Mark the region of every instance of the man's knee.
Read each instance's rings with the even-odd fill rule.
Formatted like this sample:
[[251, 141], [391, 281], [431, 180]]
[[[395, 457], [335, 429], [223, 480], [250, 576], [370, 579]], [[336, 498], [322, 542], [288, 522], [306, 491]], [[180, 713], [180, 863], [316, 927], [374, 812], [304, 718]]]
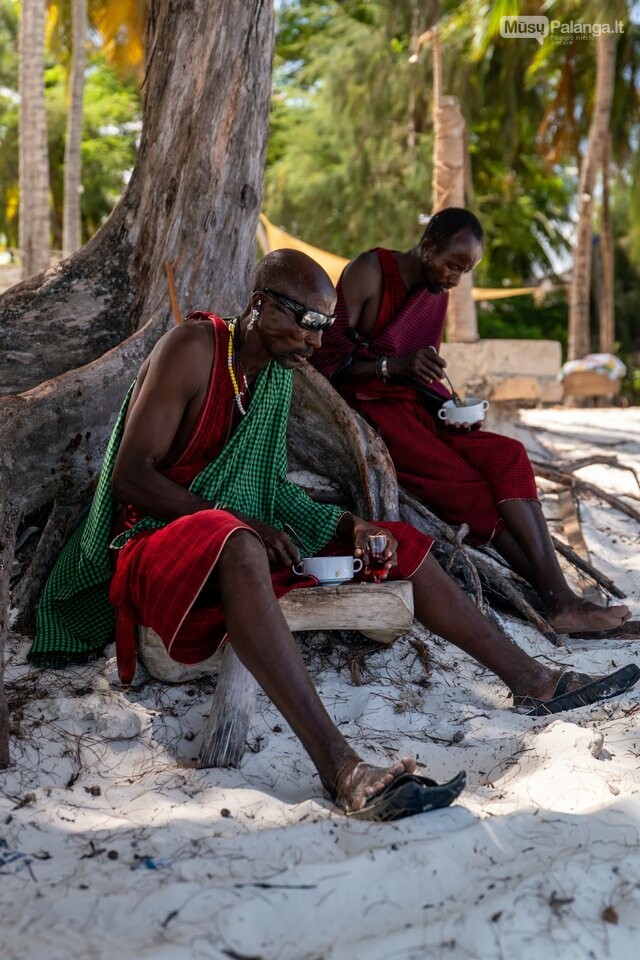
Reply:
[[221, 551], [218, 561], [218, 567], [224, 572], [231, 570], [249, 580], [268, 572], [268, 562], [265, 548], [257, 535], [245, 528], [241, 528], [234, 531], [228, 538]]

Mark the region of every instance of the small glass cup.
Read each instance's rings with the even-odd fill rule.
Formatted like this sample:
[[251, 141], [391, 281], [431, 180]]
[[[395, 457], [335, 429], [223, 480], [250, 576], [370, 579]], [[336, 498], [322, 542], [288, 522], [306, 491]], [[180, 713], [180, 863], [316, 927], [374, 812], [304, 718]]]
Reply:
[[372, 578], [375, 583], [379, 583], [386, 578], [387, 572], [385, 567], [386, 561], [385, 554], [387, 547], [387, 537], [383, 534], [373, 534], [368, 537], [368, 549], [370, 560], [367, 572], [371, 574]]

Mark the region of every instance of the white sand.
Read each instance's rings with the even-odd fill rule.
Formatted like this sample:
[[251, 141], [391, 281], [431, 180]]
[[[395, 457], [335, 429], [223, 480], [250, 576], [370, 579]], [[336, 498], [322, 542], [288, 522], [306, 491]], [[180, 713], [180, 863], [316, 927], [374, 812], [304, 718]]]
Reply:
[[[347, 820], [325, 800], [311, 764], [271, 704], [260, 696], [251, 732], [252, 747], [239, 771], [197, 771], [193, 765], [212, 686], [206, 682], [174, 687], [151, 682], [128, 694], [113, 687], [114, 663], [106, 660], [66, 671], [33, 673], [24, 663], [25, 646], [16, 640], [8, 672], [14, 709], [13, 768], [0, 776], [0, 907], [3, 960], [182, 960], [237, 957], [270, 960], [386, 960], [536, 958], [636, 958], [640, 928], [640, 689], [611, 702], [551, 719], [532, 719], [514, 714], [501, 684], [458, 651], [432, 640], [433, 668], [428, 689], [421, 685], [422, 667], [406, 638], [361, 662], [364, 686], [354, 686], [347, 664], [350, 649], [341, 645], [328, 652], [317, 637], [309, 655], [309, 665], [332, 715], [365, 756], [380, 761], [405, 753], [416, 753], [424, 771], [440, 780], [466, 768], [469, 786], [454, 807], [385, 826]], [[522, 421], [535, 429], [530, 443], [575, 459], [592, 452], [615, 453], [640, 472], [640, 410], [552, 410], [524, 412]], [[583, 501], [583, 529], [594, 561], [626, 591], [635, 617], [640, 616], [640, 526], [603, 504]], [[598, 672], [640, 659], [640, 642], [574, 640], [559, 651], [513, 619], [506, 628], [534, 655]], [[632, 474], [599, 466], [582, 469], [580, 476], [633, 496], [639, 492]]]

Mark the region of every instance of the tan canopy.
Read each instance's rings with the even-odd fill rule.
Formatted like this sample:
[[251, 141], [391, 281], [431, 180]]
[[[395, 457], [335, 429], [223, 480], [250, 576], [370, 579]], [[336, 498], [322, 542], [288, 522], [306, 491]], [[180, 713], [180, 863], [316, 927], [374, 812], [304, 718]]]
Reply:
[[[345, 258], [323, 250], [298, 239], [292, 236], [271, 223], [264, 214], [260, 214], [260, 222], [257, 233], [258, 241], [264, 254], [274, 250], [285, 248], [298, 250], [305, 253], [319, 263], [329, 275], [334, 283], [337, 282], [344, 268], [349, 261]], [[473, 288], [473, 297], [474, 301], [500, 299], [529, 294], [534, 295], [539, 288], [533, 287], [524, 288]]]

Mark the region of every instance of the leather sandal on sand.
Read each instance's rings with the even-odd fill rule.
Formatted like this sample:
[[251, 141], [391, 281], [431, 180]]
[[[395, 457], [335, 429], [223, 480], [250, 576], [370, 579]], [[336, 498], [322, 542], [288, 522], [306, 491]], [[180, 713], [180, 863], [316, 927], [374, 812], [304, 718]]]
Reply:
[[[514, 696], [514, 707], [525, 708], [527, 716], [545, 716], [597, 703], [621, 695], [634, 686], [640, 678], [640, 667], [634, 664], [630, 664], [606, 676], [595, 678], [588, 675], [569, 670], [563, 672], [559, 678], [553, 695], [548, 701], [529, 696]], [[569, 690], [570, 685], [576, 681], [582, 684], [575, 689]]]
[[461, 793], [466, 783], [466, 773], [462, 771], [449, 782], [439, 785], [434, 780], [415, 774], [403, 774], [397, 778], [380, 793], [368, 799], [363, 808], [349, 813], [348, 817], [382, 822], [396, 820], [450, 805]]

